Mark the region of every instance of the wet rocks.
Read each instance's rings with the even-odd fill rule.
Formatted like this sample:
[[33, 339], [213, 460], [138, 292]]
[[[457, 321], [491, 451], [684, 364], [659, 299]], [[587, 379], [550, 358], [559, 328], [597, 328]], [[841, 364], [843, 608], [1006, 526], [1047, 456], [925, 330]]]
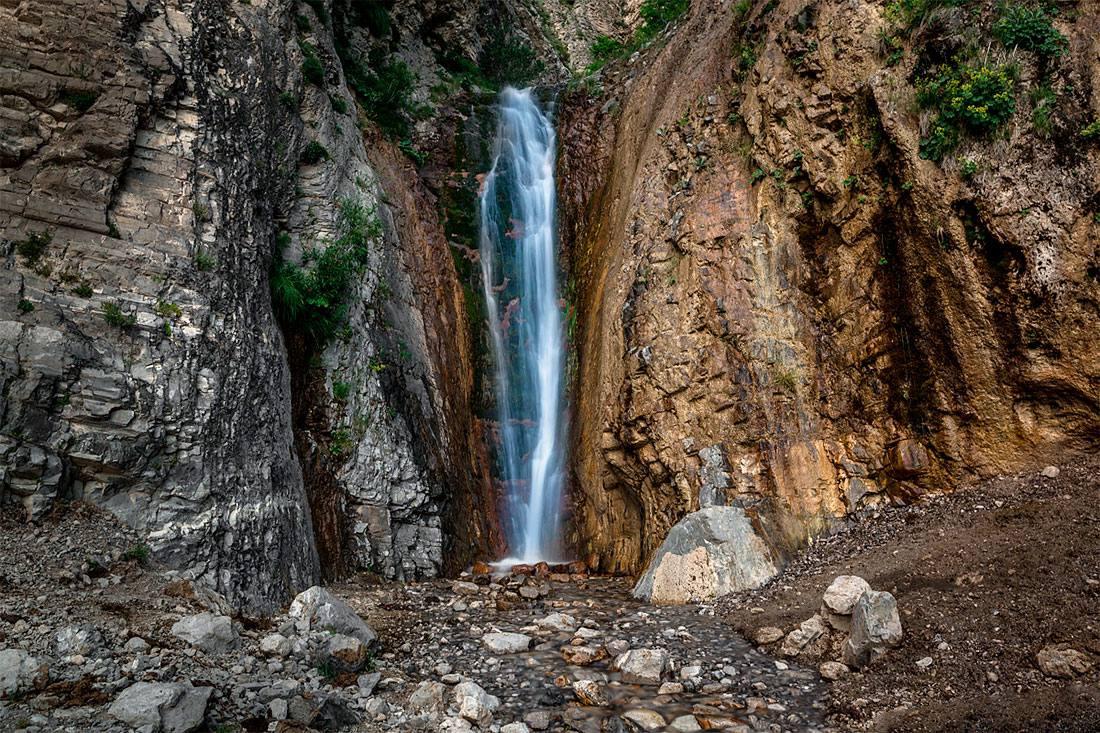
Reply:
[[608, 705], [609, 701], [606, 691], [603, 685], [593, 680], [576, 680], [572, 685], [573, 692], [578, 701], [583, 705], [602, 707]]
[[654, 711], [645, 709], [634, 709], [623, 713], [622, 718], [643, 731], [656, 731], [665, 729], [666, 722], [660, 714]]
[[606, 658], [608, 654], [604, 648], [584, 645], [565, 645], [560, 650], [560, 654], [567, 664], [578, 666], [587, 666]]
[[887, 592], [870, 590], [863, 593], [855, 605], [852, 613], [850, 633], [844, 647], [844, 662], [850, 666], [858, 668], [865, 666], [874, 658], [900, 642], [902, 637], [902, 628], [896, 602], [892, 594]]
[[171, 627], [172, 635], [209, 654], [222, 654], [237, 646], [238, 638], [230, 617], [204, 612], [182, 618]]
[[511, 654], [526, 651], [530, 648], [532, 637], [520, 633], [506, 632], [492, 632], [485, 634], [482, 638], [483, 644], [492, 652], [498, 654]]
[[1039, 668], [1046, 676], [1068, 679], [1087, 673], [1092, 669], [1093, 664], [1089, 657], [1083, 653], [1065, 644], [1044, 646], [1036, 655], [1036, 660]]
[[347, 604], [319, 586], [314, 586], [295, 597], [288, 612], [290, 617], [298, 620], [301, 631], [307, 632], [312, 629], [329, 630], [354, 637], [368, 645], [376, 641], [377, 635]]
[[45, 662], [20, 649], [2, 649], [0, 653], [0, 697], [14, 696], [45, 686], [48, 678], [48, 667]]
[[733, 592], [757, 587], [776, 574], [777, 570], [766, 543], [757, 535], [743, 509], [729, 506], [711, 506], [686, 516], [673, 526], [634, 589], [634, 596], [655, 603], [677, 604], [711, 599]]
[[211, 687], [195, 687], [183, 683], [137, 682], [121, 692], [108, 709], [108, 714], [132, 727], [156, 733], [188, 733], [197, 729], [203, 724], [207, 704], [212, 692]]
[[619, 670], [624, 682], [649, 685], [659, 685], [670, 661], [668, 654], [662, 649], [637, 649], [628, 651], [616, 658], [614, 667]]
[[541, 628], [561, 632], [572, 632], [577, 629], [577, 624], [576, 619], [572, 616], [560, 613], [553, 613], [545, 617], [535, 620], [535, 624]]

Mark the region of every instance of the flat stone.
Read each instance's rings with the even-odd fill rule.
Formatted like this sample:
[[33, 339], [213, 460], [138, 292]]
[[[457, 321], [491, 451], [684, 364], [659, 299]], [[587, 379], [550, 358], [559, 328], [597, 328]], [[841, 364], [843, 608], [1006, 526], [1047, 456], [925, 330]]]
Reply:
[[1037, 663], [1041, 671], [1048, 676], [1060, 678], [1072, 678], [1089, 672], [1093, 668], [1093, 663], [1085, 654], [1064, 644], [1048, 645], [1038, 652], [1036, 656]]
[[604, 686], [595, 681], [591, 680], [579, 680], [572, 683], [572, 689], [575, 696], [582, 705], [601, 707], [608, 705], [609, 701]]
[[210, 654], [221, 654], [229, 651], [237, 646], [238, 638], [231, 619], [225, 616], [205, 612], [182, 618], [171, 627], [171, 634], [193, 646]]
[[620, 671], [623, 681], [629, 683], [659, 685], [663, 675], [669, 664], [669, 657], [666, 651], [662, 649], [634, 649], [619, 656], [615, 661], [615, 667]]
[[779, 651], [785, 656], [792, 657], [798, 655], [810, 644], [827, 633], [828, 627], [825, 622], [820, 616], [816, 615], [804, 621], [787, 635]]
[[108, 709], [109, 715], [134, 728], [164, 733], [190, 733], [203, 725], [207, 704], [212, 691], [211, 687], [194, 687], [184, 683], [137, 682], [121, 692]]
[[527, 651], [531, 647], [532, 637], [523, 634], [508, 632], [493, 632], [483, 635], [482, 641], [489, 650], [496, 654], [509, 654]]
[[765, 645], [773, 643], [785, 637], [782, 629], [772, 626], [766, 626], [756, 630], [753, 635], [753, 641], [758, 645]]
[[577, 627], [576, 619], [572, 616], [560, 613], [553, 613], [543, 618], [535, 620], [535, 624], [540, 627], [556, 631], [567, 632], [573, 632]]
[[825, 661], [819, 667], [819, 672], [822, 677], [827, 680], [834, 681], [843, 677], [850, 672], [849, 668], [843, 663], [835, 661]]
[[694, 715], [682, 715], [672, 720], [669, 726], [670, 730], [680, 733], [692, 733], [703, 730], [699, 723]]
[[567, 645], [560, 648], [560, 653], [565, 662], [570, 665], [581, 666], [587, 666], [608, 657], [607, 653], [603, 648], [584, 645]]
[[631, 722], [645, 731], [655, 731], [662, 730], [666, 727], [666, 722], [660, 714], [654, 711], [645, 709], [634, 709], [623, 713], [622, 718]]

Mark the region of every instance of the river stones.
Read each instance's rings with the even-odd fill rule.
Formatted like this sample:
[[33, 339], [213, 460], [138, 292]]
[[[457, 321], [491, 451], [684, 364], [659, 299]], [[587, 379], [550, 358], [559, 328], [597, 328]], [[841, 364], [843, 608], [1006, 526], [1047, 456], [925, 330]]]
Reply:
[[663, 649], [635, 649], [627, 652], [616, 658], [614, 666], [620, 671], [623, 681], [629, 683], [652, 685], [659, 685], [670, 661], [669, 656]]
[[490, 651], [496, 654], [512, 654], [527, 651], [530, 647], [533, 638], [524, 634], [509, 632], [493, 632], [484, 634], [481, 641]]

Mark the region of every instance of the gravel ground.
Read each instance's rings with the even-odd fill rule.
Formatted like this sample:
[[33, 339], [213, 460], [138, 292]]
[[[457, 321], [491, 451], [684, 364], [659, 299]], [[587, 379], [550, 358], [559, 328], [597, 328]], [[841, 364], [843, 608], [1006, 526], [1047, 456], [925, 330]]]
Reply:
[[[818, 611], [822, 594], [834, 577], [844, 574], [862, 576], [874, 589], [890, 591], [897, 599], [905, 634], [902, 643], [861, 673], [851, 674], [832, 684], [829, 722], [838, 730], [921, 731], [1100, 731], [1100, 460], [1093, 458], [1062, 466], [1054, 479], [1035, 472], [1001, 477], [914, 506], [891, 508], [855, 524], [851, 529], [816, 543], [763, 589], [722, 598], [718, 610], [736, 630], [750, 637], [761, 627], [774, 626], [787, 632]], [[1066, 644], [1089, 658], [1093, 669], [1072, 679], [1057, 679], [1044, 674], [1037, 666], [1037, 652], [1050, 644]], [[809, 663], [838, 658], [836, 644], [811, 648], [797, 659]]]

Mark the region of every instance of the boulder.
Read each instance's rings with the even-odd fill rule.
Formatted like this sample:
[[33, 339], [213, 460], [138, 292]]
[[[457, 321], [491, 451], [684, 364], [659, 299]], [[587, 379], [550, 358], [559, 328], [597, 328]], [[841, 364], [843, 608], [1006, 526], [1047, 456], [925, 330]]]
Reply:
[[833, 614], [846, 615], [851, 615], [856, 604], [865, 592], [871, 590], [871, 586], [862, 577], [851, 575], [842, 575], [835, 578], [826, 590], [822, 600], [824, 609]]
[[260, 649], [265, 654], [281, 658], [284, 658], [290, 654], [292, 649], [292, 645], [291, 640], [281, 634], [273, 633], [263, 637], [260, 642]]
[[406, 708], [410, 714], [431, 717], [438, 716], [445, 712], [447, 688], [444, 684], [433, 681], [422, 681], [412, 693], [407, 701]]
[[500, 705], [500, 700], [496, 697], [489, 694], [476, 683], [467, 681], [455, 686], [453, 696], [460, 716], [483, 727], [488, 727], [492, 722], [493, 714]]
[[620, 671], [623, 682], [639, 684], [659, 685], [670, 661], [667, 652], [661, 649], [633, 649], [616, 658], [615, 667]]
[[502, 632], [492, 632], [483, 635], [482, 640], [485, 646], [492, 652], [496, 654], [510, 654], [526, 651], [531, 647], [532, 637], [520, 633]]
[[238, 638], [231, 619], [227, 616], [217, 615], [207, 612], [181, 618], [171, 628], [171, 633], [192, 646], [211, 654], [220, 654], [237, 647]]
[[1072, 678], [1078, 675], [1089, 673], [1093, 665], [1088, 656], [1081, 652], [1065, 644], [1049, 645], [1038, 652], [1036, 656], [1038, 666], [1045, 675], [1061, 678]]
[[712, 506], [685, 516], [673, 527], [634, 588], [635, 597], [654, 603], [677, 604], [712, 599], [733, 592], [758, 587], [776, 574], [777, 570], [767, 545], [755, 531], [742, 507]]
[[212, 691], [211, 687], [193, 687], [185, 683], [137, 682], [121, 692], [108, 709], [109, 715], [133, 728], [137, 728], [156, 733], [187, 733], [198, 729], [203, 725], [207, 704]]
[[44, 687], [48, 681], [48, 667], [45, 662], [20, 649], [2, 649], [0, 653], [0, 698], [13, 696]]
[[367, 664], [369, 660], [368, 647], [360, 639], [342, 634], [334, 634], [326, 640], [324, 653], [325, 659], [336, 673], [356, 673], [362, 670]]
[[298, 626], [304, 632], [315, 630], [328, 630], [357, 638], [365, 644], [370, 645], [376, 641], [377, 635], [346, 603], [319, 586], [314, 586], [299, 594], [291, 604], [288, 615], [298, 620]]
[[859, 668], [864, 666], [891, 647], [897, 646], [902, 638], [902, 628], [894, 597], [888, 591], [865, 591], [855, 606], [852, 615], [850, 632], [844, 648], [844, 662], [852, 667]]
[[799, 627], [791, 631], [786, 637], [780, 649], [782, 655], [792, 657], [798, 655], [810, 644], [818, 639], [828, 632], [828, 628], [822, 616], [816, 615], [801, 623]]

